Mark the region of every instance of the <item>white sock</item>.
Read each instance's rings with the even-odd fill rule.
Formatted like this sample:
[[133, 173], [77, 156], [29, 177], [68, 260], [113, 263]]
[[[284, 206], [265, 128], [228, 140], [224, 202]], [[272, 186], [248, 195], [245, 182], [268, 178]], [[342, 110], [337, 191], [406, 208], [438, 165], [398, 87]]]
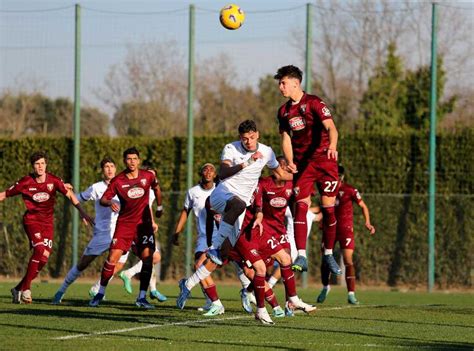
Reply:
[[70, 285], [81, 275], [81, 271], [78, 270], [77, 266], [75, 266], [71, 268], [67, 274], [59, 290], [60, 292], [65, 293], [65, 292]]
[[190, 290], [195, 286], [202, 280], [206, 279], [207, 277], [211, 275], [211, 271], [210, 273], [203, 264], [196, 270], [196, 272], [187, 279], [185, 283], [186, 287]]
[[133, 266], [127, 270], [124, 271], [124, 274], [129, 278], [131, 278], [140, 272], [142, 268], [143, 263], [141, 260]]
[[271, 276], [268, 281], [269, 282], [267, 282], [271, 289], [272, 288], [273, 288], [278, 281], [278, 279], [277, 279], [273, 276]]
[[264, 307], [262, 308], [257, 308], [257, 313], [263, 313], [267, 312], [266, 308]]
[[218, 232], [217, 234], [213, 236], [212, 241], [212, 247], [215, 248], [220, 248], [222, 244], [231, 234], [234, 229], [234, 225], [229, 224], [224, 221], [221, 221]]
[[98, 293], [101, 294], [105, 295], [106, 286], [100, 285]]
[[350, 297], [351, 295], [354, 296], [355, 294], [355, 292], [353, 291], [349, 291], [348, 294]]
[[251, 282], [250, 281], [244, 273], [244, 272], [240, 266], [234, 261], [232, 261], [236, 270], [236, 272], [243, 288], [245, 289], [249, 286]]
[[289, 297], [289, 300], [292, 304], [297, 305], [298, 305], [298, 304], [300, 300], [298, 296], [296, 295], [294, 296]]
[[301, 256], [305, 257], [306, 258], [307, 256], [306, 251], [305, 249], [299, 250], [301, 249], [296, 250], [298, 251], [298, 255]]
[[221, 301], [219, 300], [221, 299], [218, 299], [212, 302], [212, 303], [219, 306], [223, 306]]
[[140, 290], [138, 297], [138, 299], [146, 298], [146, 290]]
[[324, 249], [324, 255], [331, 255], [333, 254], [333, 250], [331, 249]]
[[326, 285], [328, 286], [323, 286], [324, 291], [325, 290], [328, 290], [329, 292], [330, 288], [330, 285]]
[[150, 279], [149, 285], [150, 291], [155, 291], [157, 290], [156, 285], [156, 281], [157, 279], [156, 274], [155, 267], [153, 267], [152, 272]]

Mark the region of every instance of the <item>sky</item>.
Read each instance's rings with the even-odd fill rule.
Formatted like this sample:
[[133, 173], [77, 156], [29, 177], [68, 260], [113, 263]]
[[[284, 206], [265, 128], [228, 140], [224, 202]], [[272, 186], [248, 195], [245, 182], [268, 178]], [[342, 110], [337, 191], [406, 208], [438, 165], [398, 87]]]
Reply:
[[[235, 84], [248, 84], [255, 86], [261, 76], [274, 73], [278, 67], [291, 63], [301, 65], [303, 61], [302, 52], [305, 43], [293, 44], [295, 33], [305, 33], [305, 1], [262, 0], [256, 1], [242, 0], [237, 3], [246, 13], [246, 20], [242, 28], [230, 32], [219, 25], [218, 12], [228, 1], [187, 1], [183, 0], [163, 1], [113, 1], [85, 0], [77, 2], [81, 5], [82, 48], [81, 59], [81, 94], [83, 103], [100, 106], [101, 102], [97, 98], [97, 90], [103, 87], [105, 76], [112, 66], [123, 62], [128, 47], [150, 42], [175, 41], [185, 58], [187, 54], [189, 5], [193, 3], [196, 7], [196, 61], [226, 53], [235, 65]], [[24, 1], [0, 0], [0, 92], [6, 89], [41, 90], [51, 97], [73, 96], [74, 60], [74, 1]], [[301, 48], [295, 51], [295, 44]]]

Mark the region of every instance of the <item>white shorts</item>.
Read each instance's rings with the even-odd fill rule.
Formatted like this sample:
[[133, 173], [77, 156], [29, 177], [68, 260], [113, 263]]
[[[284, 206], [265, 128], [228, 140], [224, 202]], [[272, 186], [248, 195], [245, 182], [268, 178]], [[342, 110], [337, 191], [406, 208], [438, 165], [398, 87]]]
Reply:
[[89, 242], [82, 255], [89, 256], [100, 256], [109, 249], [112, 239], [110, 235], [112, 233], [108, 232], [98, 232], [94, 234], [92, 238]]

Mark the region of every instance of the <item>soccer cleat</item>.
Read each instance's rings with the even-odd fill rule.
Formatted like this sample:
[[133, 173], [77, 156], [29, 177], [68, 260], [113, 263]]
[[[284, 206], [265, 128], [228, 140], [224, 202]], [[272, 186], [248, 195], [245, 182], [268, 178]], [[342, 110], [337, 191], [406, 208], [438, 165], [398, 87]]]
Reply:
[[329, 294], [330, 289], [329, 287], [327, 288], [323, 288], [317, 298], [317, 303], [323, 303], [325, 300], [328, 294]]
[[337, 263], [332, 254], [327, 254], [329, 255], [323, 255], [324, 264], [325, 263], [326, 263], [332, 273], [336, 275], [341, 275], [342, 273], [341, 269], [340, 268]]
[[137, 307], [147, 309], [147, 310], [151, 309], [155, 309], [155, 306], [149, 303], [146, 299], [147, 298], [137, 298], [136, 303], [135, 303]]
[[100, 303], [103, 299], [104, 298], [104, 294], [98, 293], [89, 301], [89, 306], [92, 307], [98, 307]]
[[209, 311], [209, 309], [210, 309], [212, 305], [212, 301], [208, 298], [206, 298], [206, 304], [203, 306], [198, 308], [198, 311], [202, 312], [205, 311]]
[[257, 311], [255, 315], [255, 319], [259, 321], [263, 324], [268, 325], [273, 325], [274, 323], [272, 319], [270, 317], [266, 309], [262, 309], [264, 310]]
[[89, 295], [91, 299], [95, 297], [96, 296], [98, 292], [96, 291], [92, 288], [91, 288], [88, 293], [89, 293]]
[[61, 304], [63, 296], [64, 296], [64, 292], [58, 291], [57, 291], [53, 298], [51, 302], [52, 305], [57, 305]]
[[186, 302], [190, 295], [190, 290], [185, 286], [186, 279], [181, 279], [179, 282], [180, 293], [179, 294], [177, 298], [176, 303], [177, 307], [181, 309], [184, 309]]
[[21, 292], [21, 302], [25, 304], [31, 304], [32, 302], [31, 290], [25, 290]]
[[14, 288], [11, 289], [12, 299], [12, 303], [15, 304], [21, 304], [21, 291], [17, 290]]
[[158, 290], [152, 290], [154, 291], [150, 291], [150, 297], [151, 299], [155, 299], [159, 301], [159, 302], [163, 302], [167, 301], [167, 297], [159, 292]]
[[250, 313], [254, 312], [253, 311], [250, 300], [250, 296], [248, 296], [252, 293], [247, 292], [247, 291], [244, 287], [240, 292], [242, 306], [245, 312]]
[[293, 305], [289, 302], [287, 301], [285, 304], [285, 316], [288, 317], [294, 317], [294, 309]]
[[218, 304], [212, 303], [211, 307], [207, 312], [202, 315], [205, 316], [215, 316], [219, 315], [224, 314], [225, 310], [224, 306], [222, 304]]
[[306, 313], [309, 313], [314, 311], [317, 309], [316, 306], [308, 304], [304, 302], [299, 298], [297, 298], [297, 301], [292, 301], [292, 304], [296, 309], [301, 310]]
[[272, 315], [273, 317], [277, 318], [281, 318], [285, 317], [285, 311], [279, 306], [275, 306], [277, 307], [273, 308]]
[[213, 262], [218, 265], [222, 266], [223, 262], [220, 255], [220, 251], [217, 249], [211, 249], [207, 252], [206, 256]]
[[128, 294], [132, 294], [133, 289], [132, 286], [131, 280], [123, 271], [119, 273], [119, 277], [123, 282], [124, 285], [123, 286], [125, 290]]
[[349, 294], [348, 297], [348, 303], [354, 305], [358, 305], [359, 303], [360, 302], [356, 299], [355, 294]]
[[307, 258], [303, 256], [299, 255], [298, 255], [291, 267], [292, 270], [295, 271], [302, 272], [306, 272], [308, 269], [307, 262]]

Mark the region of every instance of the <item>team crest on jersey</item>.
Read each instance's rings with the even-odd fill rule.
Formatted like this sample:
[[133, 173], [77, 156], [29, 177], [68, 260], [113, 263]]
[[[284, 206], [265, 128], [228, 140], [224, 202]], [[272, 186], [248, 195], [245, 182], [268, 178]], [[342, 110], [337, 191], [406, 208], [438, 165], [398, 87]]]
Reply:
[[289, 119], [289, 124], [292, 131], [298, 131], [304, 129], [306, 125], [305, 119], [301, 116], [296, 116]]
[[54, 187], [54, 184], [52, 183], [48, 183], [47, 186], [48, 191], [52, 191]]
[[270, 200], [270, 205], [273, 207], [278, 208], [282, 208], [286, 206], [287, 205], [287, 201], [285, 198], [281, 197], [277, 197]]
[[34, 236], [36, 239], [40, 239], [41, 238], [41, 234], [42, 233], [38, 232], [34, 234]]
[[293, 191], [290, 189], [286, 189], [285, 192], [286, 196], [289, 197], [291, 196]]
[[140, 181], [143, 186], [145, 186], [147, 182], [148, 181], [144, 178], [145, 179], [141, 179]]
[[295, 187], [293, 190], [293, 191], [296, 197], [297, 196], [298, 196], [300, 192], [300, 188], [299, 187]]
[[257, 256], [258, 256], [258, 251], [255, 249], [251, 249], [250, 252], [252, 255]]
[[301, 114], [304, 114], [306, 111], [306, 104], [303, 104], [301, 105], [299, 110]]
[[330, 110], [325, 106], [324, 106], [321, 111], [322, 111], [323, 115], [327, 117], [330, 117], [331, 115]]
[[50, 196], [48, 193], [44, 192], [40, 192], [33, 195], [32, 198], [35, 202], [40, 202], [38, 203], [44, 202], [49, 200]]
[[117, 242], [117, 240], [115, 237], [112, 241], [112, 246], [115, 246]]

